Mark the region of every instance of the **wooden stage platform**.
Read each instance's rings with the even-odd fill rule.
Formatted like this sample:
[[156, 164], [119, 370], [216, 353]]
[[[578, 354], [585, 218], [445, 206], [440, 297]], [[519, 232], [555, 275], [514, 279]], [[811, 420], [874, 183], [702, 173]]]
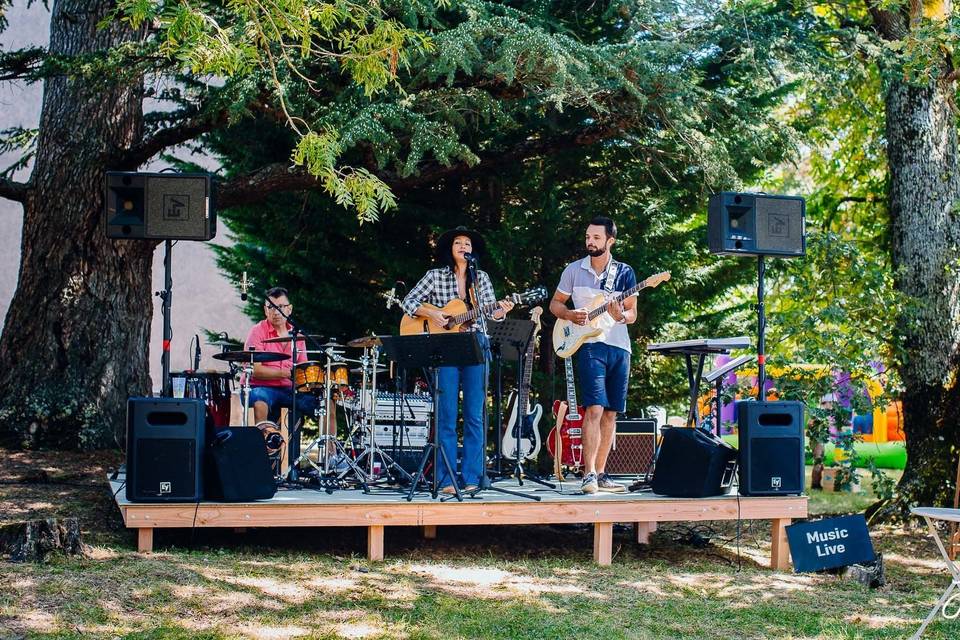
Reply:
[[613, 523], [635, 523], [638, 543], [646, 543], [659, 522], [724, 520], [772, 520], [772, 544], [770, 567], [786, 571], [790, 565], [785, 528], [792, 520], [807, 517], [807, 496], [741, 497], [730, 495], [699, 499], [662, 497], [648, 492], [584, 495], [579, 493], [579, 483], [565, 482], [563, 494], [529, 482], [518, 488], [515, 479], [496, 483], [506, 488], [533, 493], [541, 498], [540, 502], [497, 492], [488, 491], [475, 498], [465, 497], [463, 502], [433, 500], [428, 493], [418, 493], [410, 503], [396, 490], [372, 487], [370, 495], [358, 490], [338, 490], [329, 495], [323, 490], [306, 489], [280, 490], [273, 499], [247, 503], [131, 503], [125, 499], [121, 477], [109, 483], [126, 526], [138, 530], [138, 551], [152, 551], [154, 528], [224, 527], [228, 528], [355, 526], [366, 527], [368, 532], [367, 556], [372, 561], [383, 560], [385, 526], [421, 526], [427, 538], [435, 537], [437, 525], [506, 525], [587, 523], [594, 525], [594, 560], [601, 565], [611, 564]]

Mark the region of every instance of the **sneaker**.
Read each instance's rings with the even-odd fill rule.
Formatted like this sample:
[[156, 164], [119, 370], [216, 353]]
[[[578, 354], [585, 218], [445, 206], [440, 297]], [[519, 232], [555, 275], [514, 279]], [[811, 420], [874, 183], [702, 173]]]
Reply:
[[597, 490], [602, 492], [617, 493], [626, 492], [626, 488], [624, 485], [614, 482], [607, 473], [600, 473], [596, 481]]
[[598, 491], [598, 479], [596, 473], [589, 473], [584, 476], [581, 486], [582, 493], [587, 494], [592, 494]]

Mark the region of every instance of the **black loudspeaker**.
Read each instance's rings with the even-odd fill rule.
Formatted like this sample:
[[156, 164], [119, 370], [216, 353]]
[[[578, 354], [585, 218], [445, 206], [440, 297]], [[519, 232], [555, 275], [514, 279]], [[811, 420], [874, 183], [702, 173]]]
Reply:
[[241, 502], [272, 498], [276, 491], [276, 485], [263, 434], [259, 429], [251, 427], [229, 427], [220, 430], [213, 434], [206, 451], [205, 474], [205, 498], [213, 500], [221, 500], [227, 502]]
[[719, 495], [726, 492], [732, 484], [736, 469], [737, 451], [714, 434], [698, 428], [664, 427], [662, 441], [657, 457], [652, 484], [653, 493], [674, 497], [691, 497], [695, 498]]
[[205, 418], [205, 403], [200, 399], [148, 398], [129, 398], [127, 409], [127, 437], [126, 498], [132, 502], [197, 502], [202, 494], [202, 460]]
[[617, 420], [616, 425], [615, 437], [605, 467], [605, 471], [611, 474], [634, 475], [644, 476], [651, 472], [656, 454], [657, 422], [653, 419], [644, 419], [626, 418]]
[[206, 174], [107, 172], [106, 177], [104, 226], [107, 237], [121, 239], [185, 240], [209, 240], [216, 236], [216, 213], [213, 197], [211, 177]]
[[710, 253], [736, 255], [768, 255], [786, 257], [805, 256], [805, 201], [802, 197], [724, 192], [710, 196], [708, 208], [708, 241]]
[[804, 406], [801, 402], [787, 401], [768, 402], [742, 401], [737, 403], [740, 462], [739, 471], [740, 493], [746, 496], [762, 496], [792, 494], [801, 494], [805, 485], [804, 426]]

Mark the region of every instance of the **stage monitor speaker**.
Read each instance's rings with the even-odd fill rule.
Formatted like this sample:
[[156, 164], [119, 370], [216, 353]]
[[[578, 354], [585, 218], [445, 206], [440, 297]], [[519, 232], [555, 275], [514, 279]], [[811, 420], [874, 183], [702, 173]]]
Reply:
[[802, 402], [786, 401], [765, 402], [751, 401], [739, 401], [737, 405], [740, 456], [739, 467], [740, 494], [747, 496], [763, 496], [793, 494], [801, 494], [805, 485], [804, 424], [804, 406]]
[[605, 471], [610, 474], [621, 475], [632, 475], [645, 476], [652, 471], [657, 445], [657, 424], [655, 419], [640, 419], [627, 418], [617, 420], [616, 425], [615, 438], [607, 460]]
[[714, 434], [698, 428], [664, 427], [661, 445], [657, 456], [652, 486], [653, 492], [664, 496], [697, 498], [719, 495], [727, 492], [732, 483], [736, 468], [737, 451]]
[[228, 427], [213, 433], [206, 451], [205, 472], [205, 498], [212, 500], [219, 500], [227, 502], [241, 502], [272, 498], [276, 491], [276, 484], [273, 473], [273, 468], [267, 452], [264, 436], [259, 429], [252, 427]]
[[196, 502], [202, 496], [202, 459], [205, 418], [205, 405], [203, 399], [149, 398], [129, 398], [127, 409], [127, 436], [126, 497], [130, 502]]
[[106, 234], [109, 238], [126, 239], [178, 240], [209, 240], [216, 236], [216, 213], [214, 204], [211, 177], [207, 174], [146, 173], [127, 172], [107, 172], [106, 176], [104, 225]]
[[708, 239], [709, 249], [712, 253], [724, 255], [767, 255], [785, 257], [805, 256], [805, 201], [802, 197], [723, 192], [710, 196], [708, 208]]

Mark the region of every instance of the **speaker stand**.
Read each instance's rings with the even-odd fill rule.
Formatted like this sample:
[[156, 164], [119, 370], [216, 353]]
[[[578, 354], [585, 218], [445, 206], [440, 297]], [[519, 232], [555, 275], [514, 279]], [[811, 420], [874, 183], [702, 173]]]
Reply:
[[764, 388], [766, 376], [765, 373], [765, 332], [766, 322], [765, 313], [764, 290], [765, 263], [763, 255], [758, 255], [758, 266], [757, 275], [758, 279], [757, 296], [758, 302], [756, 307], [757, 313], [758, 338], [757, 347], [758, 375], [758, 389], [757, 400], [762, 402], [765, 398]]
[[172, 241], [168, 238], [165, 242], [164, 269], [164, 289], [154, 294], [161, 298], [162, 304], [162, 322], [163, 326], [162, 333], [163, 337], [161, 354], [162, 376], [162, 397], [172, 397], [172, 387], [170, 373], [170, 353], [172, 337], [171, 312], [172, 296]]

